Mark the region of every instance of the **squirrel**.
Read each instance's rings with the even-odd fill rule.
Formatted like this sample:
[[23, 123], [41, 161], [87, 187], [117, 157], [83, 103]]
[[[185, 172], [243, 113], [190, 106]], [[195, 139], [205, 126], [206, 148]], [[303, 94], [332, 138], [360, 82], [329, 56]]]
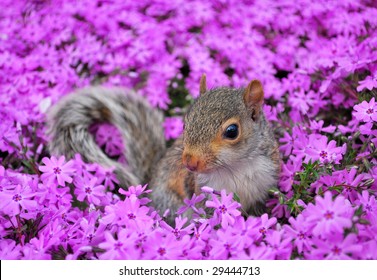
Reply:
[[[185, 113], [183, 134], [175, 141], [171, 147], [167, 149], [162, 126], [163, 120], [162, 112], [150, 106], [144, 98], [134, 92], [121, 88], [109, 89], [97, 86], [87, 88], [66, 96], [51, 109], [47, 116], [47, 133], [51, 139], [47, 147], [51, 154], [64, 155], [71, 159], [78, 152], [86, 162], [96, 162], [106, 167], [115, 167], [115, 173], [122, 187], [148, 183], [151, 193], [152, 205], [163, 214], [169, 208], [169, 213], [166, 219], [168, 223], [173, 224], [176, 211], [183, 205], [184, 198], [190, 198], [195, 193], [199, 194], [201, 186], [209, 186], [216, 190], [224, 189], [238, 195], [243, 212], [258, 216], [265, 212], [265, 202], [270, 188], [277, 184], [280, 167], [280, 156], [277, 142], [263, 112], [264, 91], [261, 82], [257, 80], [251, 81], [246, 88], [219, 87], [207, 90], [205, 74], [200, 79], [200, 95]], [[120, 132], [125, 146], [124, 152], [127, 162], [126, 166], [109, 158], [96, 143], [89, 129], [92, 123], [107, 122], [116, 126]]]

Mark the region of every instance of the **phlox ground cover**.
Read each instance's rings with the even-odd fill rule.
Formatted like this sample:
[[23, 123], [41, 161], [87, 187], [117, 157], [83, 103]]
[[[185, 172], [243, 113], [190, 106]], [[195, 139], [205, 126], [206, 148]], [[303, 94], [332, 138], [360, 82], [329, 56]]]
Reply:
[[[316, 1], [306, 0], [213, 0], [209, 1], [163, 0], [156, 1], [92, 0], [73, 1], [2, 0], [0, 17], [0, 259], [377, 259], [377, 102], [377, 3], [373, 0]], [[279, 184], [271, 189], [266, 213], [259, 217], [245, 217], [241, 211], [237, 195], [215, 191], [210, 186], [202, 187], [202, 193], [185, 200], [185, 206], [178, 211], [174, 228], [164, 222], [164, 214], [150, 207], [148, 185], [120, 188], [112, 169], [103, 167], [96, 163], [85, 163], [78, 154], [72, 159], [48, 154], [45, 119], [50, 106], [75, 89], [94, 84], [129, 88], [144, 96], [151, 105], [165, 112], [164, 134], [169, 143], [183, 133], [182, 113], [199, 93], [199, 79], [204, 72], [210, 87], [221, 86], [242, 87], [253, 79], [259, 79], [264, 86], [266, 99], [264, 109], [279, 142], [282, 162]], [[111, 157], [117, 157], [123, 163], [121, 137], [114, 127], [104, 124], [92, 126], [92, 132], [99, 146]], [[192, 219], [185, 218], [185, 211], [193, 212]]]

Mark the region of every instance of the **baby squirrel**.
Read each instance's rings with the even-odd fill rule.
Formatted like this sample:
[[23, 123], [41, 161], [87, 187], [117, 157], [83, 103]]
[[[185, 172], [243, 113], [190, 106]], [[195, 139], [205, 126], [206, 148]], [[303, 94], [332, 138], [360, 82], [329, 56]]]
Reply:
[[[280, 168], [279, 150], [272, 131], [266, 119], [262, 108], [264, 96], [262, 85], [258, 80], [252, 80], [245, 89], [223, 87], [207, 90], [205, 74], [200, 80], [200, 97], [196, 99], [185, 115], [183, 134], [170, 148], [166, 148], [162, 125], [163, 119], [162, 112], [149, 106], [143, 98], [136, 94], [120, 88], [107, 89], [102, 87], [91, 87], [67, 96], [51, 109], [47, 117], [48, 130], [51, 140], [49, 147], [51, 154], [64, 155], [70, 159], [78, 152], [86, 162], [97, 162], [106, 167], [115, 166], [115, 173], [122, 187], [147, 183], [152, 190], [151, 197], [153, 206], [162, 214], [166, 209], [170, 210], [167, 220], [170, 224], [174, 223], [174, 215], [183, 204], [183, 200], [200, 191], [200, 187], [207, 186], [217, 190], [225, 189], [229, 192], [237, 193], [244, 211], [250, 214], [259, 215], [264, 212], [264, 203], [270, 187], [276, 185]], [[91, 124], [100, 122], [107, 122], [116, 126], [122, 135], [127, 165], [123, 165], [107, 156], [96, 143], [89, 131]]]

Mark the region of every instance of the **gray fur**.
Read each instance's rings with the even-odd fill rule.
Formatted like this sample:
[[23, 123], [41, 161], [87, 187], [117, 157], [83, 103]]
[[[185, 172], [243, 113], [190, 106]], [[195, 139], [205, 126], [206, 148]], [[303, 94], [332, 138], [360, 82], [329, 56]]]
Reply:
[[[123, 187], [149, 182], [152, 168], [158, 162], [165, 152], [165, 141], [162, 126], [163, 117], [161, 112], [150, 107], [145, 100], [135, 93], [127, 92], [123, 89], [117, 88], [108, 89], [101, 87], [90, 87], [66, 96], [48, 113], [48, 134], [51, 138], [49, 149], [52, 154], [61, 155], [71, 158], [77, 153], [81, 154], [84, 160], [90, 162], [97, 162], [107, 167], [115, 166], [118, 179]], [[97, 145], [88, 130], [90, 125], [99, 122], [108, 122], [114, 124], [121, 132], [125, 146], [125, 156], [128, 161], [127, 167], [109, 158]]]

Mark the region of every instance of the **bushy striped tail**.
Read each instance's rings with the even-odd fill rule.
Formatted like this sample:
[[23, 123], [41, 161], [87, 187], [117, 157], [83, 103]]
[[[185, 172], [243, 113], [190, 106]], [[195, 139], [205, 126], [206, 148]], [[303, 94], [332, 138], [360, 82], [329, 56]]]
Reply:
[[[68, 158], [72, 158], [76, 153], [80, 154], [85, 161], [98, 163], [106, 167], [114, 166], [117, 177], [123, 187], [149, 182], [151, 174], [153, 168], [164, 154], [166, 149], [162, 126], [163, 116], [161, 112], [150, 107], [146, 101], [138, 95], [120, 88], [107, 89], [102, 87], [90, 87], [69, 95], [65, 97], [51, 109], [48, 115], [48, 134], [51, 138], [49, 149], [52, 155], [64, 155]], [[115, 125], [120, 132], [125, 146], [124, 154], [128, 162], [126, 166], [108, 157], [96, 143], [89, 129], [92, 124], [106, 122]]]

